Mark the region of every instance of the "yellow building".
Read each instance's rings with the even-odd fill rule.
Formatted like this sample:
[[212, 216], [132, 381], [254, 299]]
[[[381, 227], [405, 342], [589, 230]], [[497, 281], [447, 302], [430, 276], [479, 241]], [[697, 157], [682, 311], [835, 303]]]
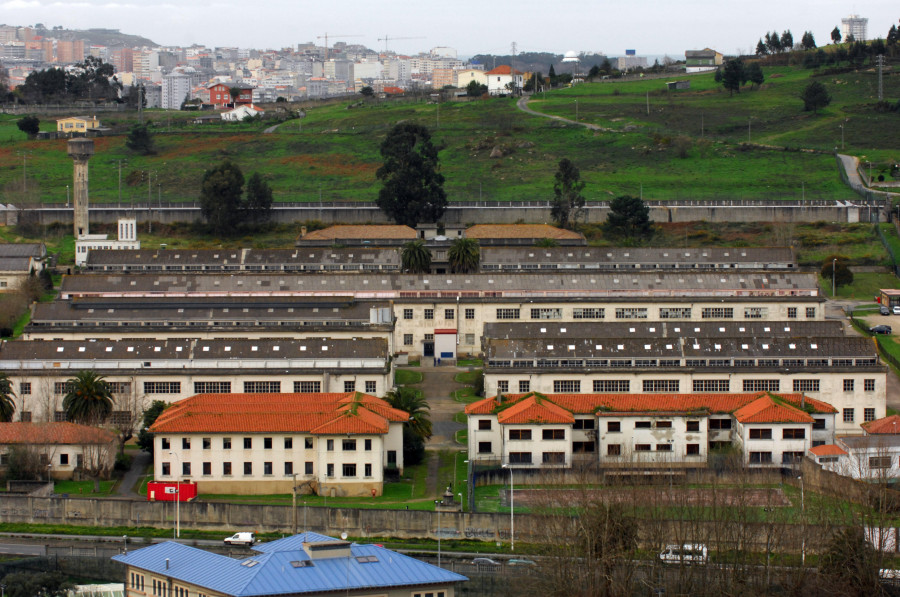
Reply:
[[84, 133], [89, 129], [100, 128], [100, 121], [94, 116], [90, 117], [70, 117], [57, 120], [57, 131], [65, 133]]

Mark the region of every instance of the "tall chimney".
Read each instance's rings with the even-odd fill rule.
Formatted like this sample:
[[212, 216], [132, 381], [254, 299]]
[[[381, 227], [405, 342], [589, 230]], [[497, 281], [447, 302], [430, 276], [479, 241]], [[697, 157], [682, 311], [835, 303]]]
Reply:
[[73, 185], [74, 193], [74, 234], [77, 239], [89, 234], [88, 162], [94, 153], [94, 143], [92, 139], [80, 138], [68, 140], [68, 154], [74, 161]]

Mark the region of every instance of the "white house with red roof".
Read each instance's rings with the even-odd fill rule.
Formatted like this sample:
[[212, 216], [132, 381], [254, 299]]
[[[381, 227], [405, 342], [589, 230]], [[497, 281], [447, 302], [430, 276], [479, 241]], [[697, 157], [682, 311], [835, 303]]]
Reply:
[[86, 468], [99, 471], [103, 474], [112, 472], [117, 446], [117, 436], [113, 433], [103, 429], [66, 422], [48, 422], [42, 423], [20, 422], [0, 423], [0, 469], [5, 469], [7, 456], [10, 450], [17, 448], [24, 448], [37, 454], [41, 464], [54, 479], [72, 479], [77, 469]]
[[501, 65], [485, 73], [486, 84], [490, 95], [502, 95], [512, 93], [511, 87], [522, 90], [524, 83], [524, 73], [514, 69], [508, 65]]
[[871, 481], [886, 481], [900, 478], [900, 415], [893, 415], [876, 420], [867, 422], [860, 425], [864, 435], [858, 436], [838, 436], [833, 444], [818, 446], [808, 451], [808, 457], [827, 470], [856, 479]]
[[197, 483], [200, 493], [255, 494], [288, 493], [296, 483], [319, 495], [343, 496], [381, 495], [385, 469], [403, 470], [403, 423], [409, 419], [408, 413], [393, 408], [383, 399], [357, 392], [343, 393], [237, 394], [200, 394], [175, 403], [163, 413], [151, 427], [155, 444], [154, 474], [157, 481], [189, 481]]
[[470, 460], [487, 465], [506, 465], [525, 468], [568, 468], [579, 463], [595, 463], [610, 467], [689, 468], [706, 466], [711, 449], [732, 445], [740, 448], [748, 466], [795, 464], [812, 444], [833, 443], [836, 409], [827, 404], [796, 394], [774, 395], [766, 392], [738, 394], [543, 394], [532, 392], [484, 399], [466, 407]]
[[233, 122], [237, 122], [242, 121], [247, 118], [251, 118], [257, 116], [262, 116], [266, 113], [264, 110], [252, 104], [242, 104], [231, 110], [226, 111], [221, 114], [222, 120]]

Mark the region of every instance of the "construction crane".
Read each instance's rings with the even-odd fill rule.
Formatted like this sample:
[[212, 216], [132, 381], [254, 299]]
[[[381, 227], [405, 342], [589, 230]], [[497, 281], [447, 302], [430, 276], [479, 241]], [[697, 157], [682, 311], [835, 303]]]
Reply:
[[334, 34], [330, 35], [326, 32], [323, 36], [317, 36], [317, 40], [321, 39], [325, 40], [324, 46], [326, 50], [325, 60], [328, 60], [328, 54], [329, 50], [328, 39], [330, 36], [332, 39], [339, 38], [362, 37], [364, 35], [338, 35]]
[[385, 53], [389, 52], [388, 51], [388, 42], [391, 40], [404, 40], [421, 39], [425, 39], [425, 36], [400, 37], [390, 37], [385, 34], [385, 37], [377, 39], [379, 42], [384, 40], [385, 44]]

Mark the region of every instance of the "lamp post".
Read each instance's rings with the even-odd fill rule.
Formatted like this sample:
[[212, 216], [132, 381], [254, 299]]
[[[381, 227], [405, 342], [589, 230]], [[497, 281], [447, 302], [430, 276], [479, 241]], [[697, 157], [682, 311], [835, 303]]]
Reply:
[[438, 567], [441, 567], [441, 510], [439, 507], [442, 501], [438, 500], [434, 500], [435, 509], [438, 513], [438, 527], [436, 532], [438, 543]]
[[803, 533], [801, 547], [801, 561], [802, 565], [805, 565], [805, 513], [804, 490], [804, 484], [802, 476], [797, 476], [800, 482], [801, 498], [801, 513], [803, 524]]
[[[180, 538], [180, 475], [176, 477], [176, 492], [175, 496], [176, 500], [176, 525], [174, 533], [175, 538]], [[180, 457], [173, 451], [169, 451], [169, 455], [174, 457], [178, 459], [180, 465], [181, 464]]]
[[123, 552], [126, 556], [127, 554], [127, 535], [123, 535]]
[[52, 463], [48, 463], [47, 466], [47, 483], [52, 483], [51, 477]]
[[508, 469], [510, 474], [510, 527], [511, 547], [511, 551], [514, 551], [514, 543], [515, 539], [514, 530], [514, 494], [513, 469], [507, 464], [503, 464], [502, 467]]
[[70, 186], [68, 185], [66, 185], [66, 208], [68, 208], [69, 204], [69, 199], [70, 195], [69, 192]]
[[578, 106], [578, 102], [576, 98], [574, 101], [575, 105], [576, 116], [575, 120], [576, 124], [579, 120]]
[[844, 138], [844, 123], [842, 123], [838, 126], [841, 130], [841, 148], [843, 151], [845, 147]]
[[836, 259], [837, 258], [833, 259], [833, 272], [832, 280], [833, 284], [832, 293], [833, 298], [835, 297], [836, 291]]
[[473, 471], [473, 463], [471, 459], [468, 459], [463, 462], [467, 464], [467, 487], [468, 509], [469, 512], [475, 512], [474, 486]]

